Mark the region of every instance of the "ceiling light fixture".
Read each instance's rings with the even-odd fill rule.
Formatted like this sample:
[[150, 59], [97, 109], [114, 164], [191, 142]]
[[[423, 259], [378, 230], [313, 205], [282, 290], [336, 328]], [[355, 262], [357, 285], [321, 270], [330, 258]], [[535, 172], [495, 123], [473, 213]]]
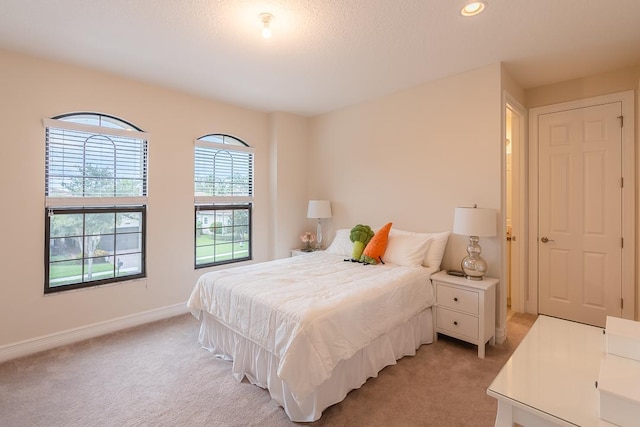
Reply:
[[268, 13], [263, 13], [259, 15], [261, 20], [263, 24], [262, 35], [265, 39], [271, 38], [272, 34], [271, 28], [270, 27], [270, 23], [274, 16]]
[[486, 7], [486, 3], [482, 1], [474, 1], [469, 3], [468, 3], [462, 8], [460, 12], [462, 16], [468, 17], [475, 16], [481, 13]]

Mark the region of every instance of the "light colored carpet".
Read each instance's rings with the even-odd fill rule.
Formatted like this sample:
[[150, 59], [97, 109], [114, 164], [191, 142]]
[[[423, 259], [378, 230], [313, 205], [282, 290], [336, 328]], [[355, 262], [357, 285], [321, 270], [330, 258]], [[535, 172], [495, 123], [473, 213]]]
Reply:
[[[295, 426], [266, 391], [248, 383], [235, 381], [230, 374], [230, 363], [214, 358], [197, 343], [198, 322], [190, 315], [183, 315], [0, 364], [0, 426], [12, 427], [33, 426], [267, 426]], [[498, 403], [486, 394], [486, 389], [535, 320], [535, 315], [514, 314], [509, 320], [507, 341], [499, 346], [487, 347], [486, 359], [477, 359], [477, 347], [442, 335], [436, 344], [422, 346], [414, 357], [405, 357], [393, 366], [389, 366], [359, 389], [350, 392], [344, 401], [327, 409], [320, 420], [310, 426], [493, 426]]]

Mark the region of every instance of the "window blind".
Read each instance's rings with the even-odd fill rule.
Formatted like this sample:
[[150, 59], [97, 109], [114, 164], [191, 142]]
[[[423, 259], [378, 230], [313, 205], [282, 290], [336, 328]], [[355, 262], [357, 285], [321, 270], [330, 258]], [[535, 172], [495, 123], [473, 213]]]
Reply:
[[[53, 120], [47, 122], [46, 133], [46, 149], [45, 192], [48, 206], [64, 204], [73, 205], [86, 204], [89, 199], [91, 205], [111, 204], [114, 198], [122, 203], [145, 203], [147, 194], [147, 140], [139, 137], [140, 132], [125, 132], [97, 126], [80, 125]], [[69, 202], [69, 199], [82, 199]], [[64, 202], [56, 201], [63, 198]]]
[[208, 142], [197, 141], [195, 147], [195, 169], [194, 173], [195, 181], [195, 198], [202, 200], [215, 197], [218, 201], [225, 200], [250, 201], [253, 197], [253, 150], [248, 147], [232, 146]]

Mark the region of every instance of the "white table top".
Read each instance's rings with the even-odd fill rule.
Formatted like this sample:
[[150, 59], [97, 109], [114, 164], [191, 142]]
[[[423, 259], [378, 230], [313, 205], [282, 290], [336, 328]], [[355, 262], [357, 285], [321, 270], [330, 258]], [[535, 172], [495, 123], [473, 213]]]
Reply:
[[605, 337], [601, 328], [541, 315], [489, 387], [487, 393], [496, 398], [509, 400], [511, 404], [528, 409], [533, 408], [561, 424], [573, 424], [586, 427], [607, 425], [599, 417], [599, 393], [595, 386], [600, 370], [600, 365], [605, 353]]

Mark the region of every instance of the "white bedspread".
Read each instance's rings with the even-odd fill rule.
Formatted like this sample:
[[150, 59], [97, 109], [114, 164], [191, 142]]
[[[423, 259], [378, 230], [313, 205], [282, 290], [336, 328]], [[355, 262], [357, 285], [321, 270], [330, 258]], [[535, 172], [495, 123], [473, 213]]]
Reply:
[[407, 320], [434, 303], [434, 292], [429, 278], [434, 270], [421, 267], [406, 267], [391, 265], [365, 265], [343, 261], [343, 257], [317, 252], [311, 254], [206, 273], [198, 281], [187, 304], [191, 311], [198, 319], [201, 311], [208, 312], [224, 325], [271, 352], [279, 358], [278, 375], [288, 386], [296, 401], [301, 402], [320, 384], [330, 377], [332, 370], [339, 361], [347, 359], [378, 336]]

